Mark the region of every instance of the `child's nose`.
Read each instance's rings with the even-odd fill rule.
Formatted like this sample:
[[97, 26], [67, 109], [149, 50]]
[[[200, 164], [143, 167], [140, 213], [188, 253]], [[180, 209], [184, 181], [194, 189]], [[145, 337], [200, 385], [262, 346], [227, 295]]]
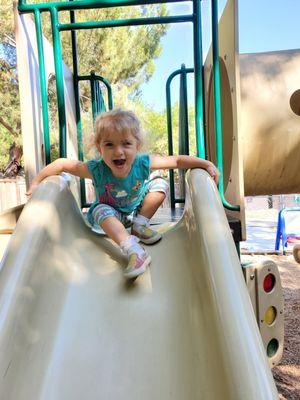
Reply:
[[123, 153], [123, 148], [120, 144], [120, 146], [116, 146], [115, 149], [115, 154], [118, 155], [122, 155]]

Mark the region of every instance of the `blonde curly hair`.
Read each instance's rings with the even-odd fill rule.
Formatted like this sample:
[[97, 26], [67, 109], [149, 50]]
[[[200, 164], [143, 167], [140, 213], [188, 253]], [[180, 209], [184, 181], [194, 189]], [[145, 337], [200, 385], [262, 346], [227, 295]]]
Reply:
[[134, 113], [130, 111], [126, 111], [121, 109], [122, 108], [118, 108], [113, 110], [103, 113], [98, 116], [95, 121], [95, 133], [93, 139], [94, 145], [99, 145], [102, 139], [106, 136], [111, 132], [118, 132], [120, 135], [128, 133], [133, 135], [133, 136], [138, 142], [140, 148], [143, 144], [143, 136], [140, 123], [138, 119]]

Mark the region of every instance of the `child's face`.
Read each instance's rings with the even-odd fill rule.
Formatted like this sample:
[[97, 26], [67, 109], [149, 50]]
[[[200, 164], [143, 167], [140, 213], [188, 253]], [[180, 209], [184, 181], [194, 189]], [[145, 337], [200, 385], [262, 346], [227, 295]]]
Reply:
[[106, 164], [111, 170], [114, 176], [118, 178], [122, 178], [126, 177], [129, 173], [137, 153], [139, 149], [139, 143], [135, 137], [130, 133], [120, 134], [116, 132], [110, 132], [103, 137], [97, 147], [97, 148]]

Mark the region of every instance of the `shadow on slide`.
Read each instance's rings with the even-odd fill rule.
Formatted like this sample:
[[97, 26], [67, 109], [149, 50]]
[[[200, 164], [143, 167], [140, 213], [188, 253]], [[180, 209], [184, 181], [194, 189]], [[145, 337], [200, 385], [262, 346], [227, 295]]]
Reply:
[[123, 279], [122, 270], [126, 262], [117, 247], [109, 240], [92, 232], [86, 224], [66, 181], [59, 177], [51, 177], [42, 183], [23, 210], [2, 262], [0, 277], [0, 368], [1, 374], [0, 397], [6, 400], [92, 400], [96, 399], [167, 400], [217, 400], [221, 399], [260, 400], [277, 399], [278, 395], [270, 372], [229, 227], [215, 185], [204, 170], [194, 170], [188, 175], [186, 208], [182, 219], [166, 233], [159, 243], [147, 247], [152, 258], [151, 266], [144, 275], [129, 284]]

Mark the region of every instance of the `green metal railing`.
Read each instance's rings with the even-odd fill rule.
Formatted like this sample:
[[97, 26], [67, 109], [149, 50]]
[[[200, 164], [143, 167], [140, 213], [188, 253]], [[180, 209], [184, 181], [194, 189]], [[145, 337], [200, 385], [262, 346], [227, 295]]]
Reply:
[[58, 106], [59, 128], [59, 144], [60, 142], [59, 153], [60, 157], [67, 157], [67, 139], [66, 141], [67, 134], [65, 102], [64, 89], [63, 69], [62, 64], [62, 53], [61, 42], [59, 32], [57, 28], [58, 26], [58, 11], [55, 7], [51, 7], [50, 11], [51, 19], [53, 41], [54, 55], [55, 70], [56, 82], [57, 100]]
[[241, 209], [238, 205], [232, 205], [226, 200], [224, 190], [223, 156], [223, 145], [222, 140], [223, 136], [222, 123], [221, 95], [221, 83], [220, 74], [219, 55], [218, 32], [218, 1], [212, 0], [212, 41], [213, 63], [214, 103], [214, 118], [215, 124], [216, 144], [217, 166], [220, 172], [219, 187], [219, 191], [222, 202], [225, 208], [229, 210], [238, 211]]
[[180, 15], [182, 16], [168, 17], [138, 18], [130, 19], [109, 20], [101, 21], [95, 21], [65, 24], [59, 24], [57, 28], [61, 31], [66, 31], [71, 29], [76, 30], [86, 29], [105, 28], [119, 27], [132, 26], [146, 25], [161, 24], [165, 24], [187, 22], [191, 22], [194, 16], [190, 15]]
[[[186, 74], [195, 72], [193, 68], [185, 68], [184, 63], [180, 69], [173, 72], [169, 77], [166, 84], [166, 102], [167, 118], [168, 140], [168, 145], [169, 155], [173, 155], [173, 138], [172, 117], [171, 94], [171, 84], [174, 78], [180, 74], [179, 116], [179, 154], [189, 154], [188, 108], [187, 93], [187, 87]], [[220, 104], [220, 95], [218, 99], [215, 89], [214, 95], [215, 107], [214, 113], [215, 123], [215, 127], [218, 122], [218, 129], [215, 129], [216, 141], [216, 147], [217, 165], [220, 172], [219, 191], [224, 207], [230, 210], [238, 211], [240, 206], [233, 206], [225, 200], [224, 187], [223, 160], [222, 127], [222, 117]], [[169, 170], [170, 184], [170, 198], [171, 208], [175, 208], [175, 203], [185, 203], [185, 198], [175, 198], [175, 193], [174, 170]], [[204, 146], [204, 140], [197, 141], [197, 154], [201, 154], [203, 152], [203, 148], [198, 146]], [[201, 129], [204, 120], [204, 116], [201, 117]]]
[[[184, 64], [181, 65], [182, 72], [180, 75], [179, 101], [179, 117], [178, 136], [179, 134], [178, 143], [178, 153], [181, 155], [189, 155], [190, 152], [189, 147], [189, 127], [188, 106], [188, 102], [187, 75]], [[186, 169], [178, 169], [179, 179], [179, 197], [185, 197], [185, 177]]]
[[188, 111], [188, 99], [187, 92], [188, 94], [187, 83], [187, 74], [186, 69], [184, 64], [182, 64], [181, 69], [180, 79], [179, 104], [179, 154], [189, 155], [189, 132]]
[[[76, 82], [77, 80], [77, 86], [80, 81], [90, 81], [91, 94], [92, 112], [93, 121], [95, 121], [97, 115], [101, 113], [106, 111], [105, 102], [102, 93], [99, 82], [102, 82], [105, 86], [107, 90], [107, 102], [109, 110], [113, 109], [113, 102], [112, 89], [109, 81], [105, 78], [95, 74], [95, 71], [91, 71], [90, 75], [80, 76], [77, 75]], [[81, 203], [82, 207], [88, 207], [91, 205], [86, 201], [85, 180], [81, 178], [80, 183], [81, 199]], [[79, 154], [79, 158], [82, 162], [84, 159], [83, 149]], [[80, 136], [81, 143], [82, 141], [82, 133]], [[79, 110], [80, 113], [80, 107]]]
[[[76, 30], [81, 29], [104, 28], [122, 26], [175, 23], [193, 21], [193, 15], [139, 18], [104, 21], [94, 21], [77, 23], [75, 19], [75, 10], [95, 8], [101, 8], [153, 4], [161, 4], [161, 1], [142, 1], [130, 0], [110, 1], [87, 0], [81, 1], [75, 0], [67, 2], [55, 2], [30, 4], [23, 0], [19, 0], [19, 11], [25, 13], [34, 13], [37, 26], [39, 63], [43, 120], [43, 124], [46, 160], [46, 164], [51, 161], [49, 131], [48, 100], [45, 79], [44, 52], [42, 40], [42, 33], [40, 17], [40, 12], [49, 12], [51, 17], [56, 82], [59, 128], [59, 157], [66, 157], [67, 153], [67, 131], [63, 75], [62, 58], [62, 52], [60, 36], [60, 31], [71, 31], [73, 63], [74, 90], [76, 109], [76, 117], [78, 148], [78, 156], [79, 160], [83, 160], [82, 128], [80, 111], [79, 92], [79, 81], [87, 78], [78, 76], [77, 48], [76, 43]], [[97, 102], [101, 100], [99, 83], [95, 80], [100, 80], [106, 84], [105, 79], [97, 76], [93, 74], [91, 80], [93, 118], [99, 112]], [[70, 24], [59, 24], [59, 12], [70, 10]], [[85, 189], [81, 181], [81, 190], [82, 206], [86, 205]], [[110, 108], [112, 108], [112, 98], [110, 86], [107, 85], [109, 97], [108, 103]], [[180, 2], [184, 0], [178, 0], [174, 2]], [[103, 108], [103, 103], [99, 109]], [[172, 2], [167, 0], [165, 3]]]
[[[83, 137], [82, 132], [81, 112], [80, 107], [80, 93], [79, 89], [78, 68], [78, 60], [77, 43], [76, 32], [72, 30], [71, 33], [72, 53], [73, 67], [73, 85], [75, 101], [76, 126], [77, 130], [77, 136], [78, 158], [80, 161], [84, 161]], [[80, 192], [81, 206], [84, 207], [86, 203], [86, 195], [85, 180], [80, 178]], [[70, 10], [70, 23], [75, 23], [76, 22], [75, 18], [75, 14], [74, 10]]]
[[[166, 84], [166, 102], [167, 122], [168, 144], [168, 149], [169, 155], [174, 155], [173, 142], [173, 138], [172, 115], [171, 87], [172, 80], [177, 76], [183, 74], [186, 78], [186, 74], [195, 72], [193, 68], [185, 68], [183, 65], [181, 68], [173, 72], [168, 78]], [[174, 209], [176, 203], [184, 203], [185, 200], [182, 198], [179, 199], [175, 197], [174, 170], [169, 170], [170, 184], [170, 198], [171, 208]], [[187, 89], [186, 80], [183, 80], [183, 86], [185, 83], [185, 86], [181, 87], [182, 96], [187, 98]], [[203, 149], [198, 149], [198, 146], [202, 144], [202, 141], [197, 142], [197, 153], [201, 153]], [[199, 120], [203, 122], [203, 118]]]
[[[19, 0], [18, 4], [20, 13], [33, 13], [35, 19], [39, 62], [39, 69], [45, 150], [46, 165], [51, 161], [50, 148], [48, 103], [42, 35], [41, 13], [46, 12], [50, 13], [51, 20], [56, 81], [59, 128], [59, 157], [67, 157], [67, 133], [61, 41], [60, 36], [61, 31], [71, 31], [73, 65], [74, 87], [79, 160], [83, 160], [82, 128], [80, 111], [79, 92], [79, 82], [85, 78], [78, 76], [78, 68], [76, 38], [76, 30], [140, 25], [178, 23], [189, 22], [193, 23], [194, 76], [195, 96], [195, 128], [196, 134], [197, 156], [205, 158], [206, 154], [205, 147], [204, 122], [202, 37], [201, 20], [201, 0], [192, 0], [193, 10], [192, 15], [185, 15], [139, 18], [115, 20], [80, 22], [75, 22], [75, 10], [127, 6], [145, 5], [167, 3], [179, 3], [186, 0], [120, 0], [116, 1], [110, 0], [74, 0], [58, 2], [40, 3], [29, 3], [25, 0]], [[217, 165], [221, 173], [219, 188], [221, 197], [225, 207], [231, 210], [239, 210], [239, 206], [233, 206], [226, 201], [224, 194], [222, 149], [222, 121], [220, 75], [218, 45], [218, 0], [211, 0], [212, 9], [214, 94], [215, 108], [215, 123], [217, 147]], [[93, 99], [93, 117], [103, 108], [102, 97], [99, 80], [106, 84], [104, 79], [92, 73], [89, 77]], [[59, 15], [60, 11], [70, 11], [70, 23], [59, 24]], [[171, 155], [173, 151], [173, 147], [171, 135], [172, 127], [168, 125], [169, 149]], [[109, 108], [112, 108], [112, 98], [111, 91], [108, 87], [108, 100]], [[170, 79], [181, 72], [180, 70], [170, 75], [166, 86], [170, 85]], [[82, 204], [86, 204], [84, 190], [81, 188]], [[170, 92], [167, 88], [167, 103], [170, 102]], [[192, 69], [184, 69], [183, 74], [190, 73]], [[170, 113], [167, 109], [168, 120], [171, 121]]]
[[205, 158], [205, 147], [204, 124], [204, 99], [203, 76], [203, 61], [202, 48], [201, 7], [200, 1], [194, 0], [193, 3], [193, 35], [194, 57], [194, 75], [195, 97], [195, 127], [196, 133], [197, 155], [198, 157]]
[[34, 13], [36, 32], [37, 45], [38, 49], [39, 70], [40, 88], [41, 92], [42, 116], [43, 124], [44, 142], [45, 162], [47, 166], [51, 161], [51, 154], [49, 124], [48, 100], [47, 87], [45, 68], [44, 51], [43, 44], [42, 27], [41, 16], [39, 10], [35, 10]]
[[91, 89], [92, 109], [92, 113], [93, 120], [94, 122], [97, 116], [97, 115], [101, 113], [106, 111], [105, 105], [100, 86], [99, 81], [91, 80], [90, 83]]
[[[107, 90], [107, 100], [108, 108], [109, 110], [113, 109], [113, 98], [111, 85], [109, 81], [105, 78], [101, 76], [95, 74], [95, 71], [91, 71], [91, 75], [79, 76], [77, 78], [78, 81], [90, 81], [92, 88], [92, 83], [101, 82], [104, 84]], [[105, 109], [101, 110], [104, 111], [104, 110]]]
[[116, 0], [118, 1], [110, 0], [73, 0], [71, 3], [67, 1], [62, 2], [36, 3], [29, 3], [25, 0], [18, 0], [18, 7], [19, 11], [25, 13], [29, 13], [34, 12], [35, 9], [42, 11], [48, 11], [52, 7], [56, 8], [59, 11], [74, 10], [87, 9], [106, 8], [124, 6], [131, 6], [152, 4], [171, 3], [177, 3], [187, 1], [185, 0], [163, 0], [165, 1], [157, 0]]

